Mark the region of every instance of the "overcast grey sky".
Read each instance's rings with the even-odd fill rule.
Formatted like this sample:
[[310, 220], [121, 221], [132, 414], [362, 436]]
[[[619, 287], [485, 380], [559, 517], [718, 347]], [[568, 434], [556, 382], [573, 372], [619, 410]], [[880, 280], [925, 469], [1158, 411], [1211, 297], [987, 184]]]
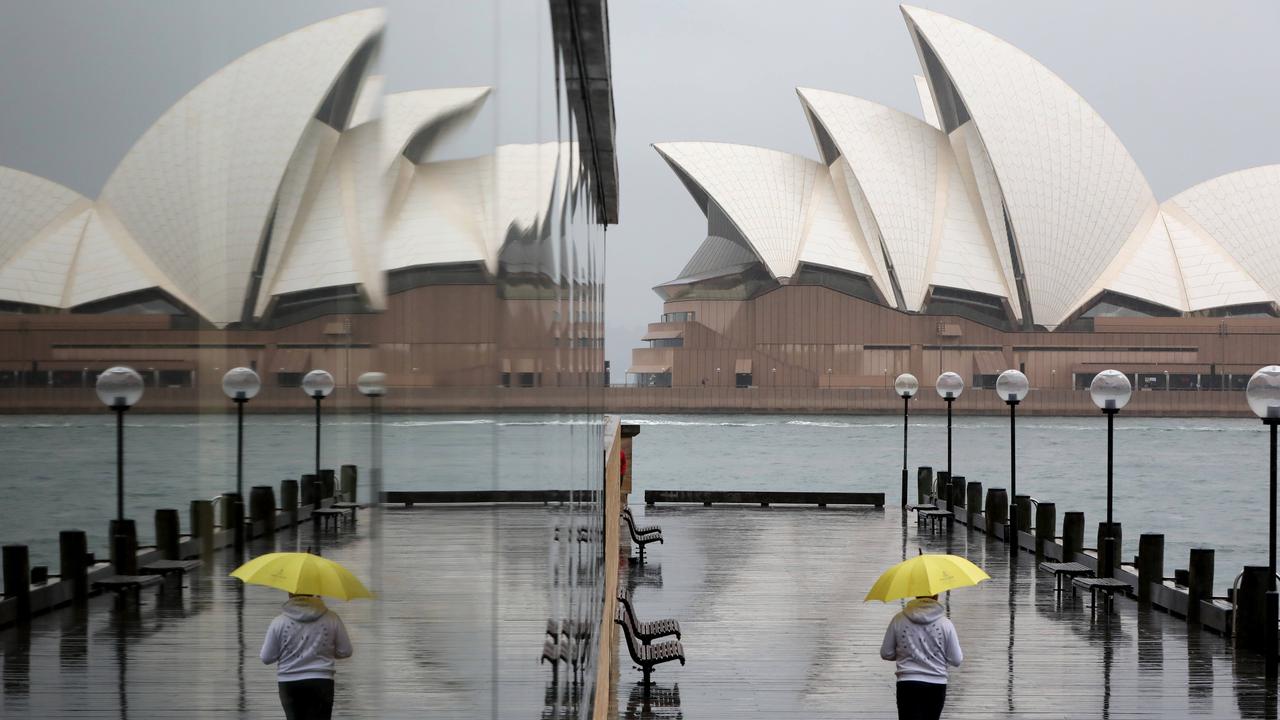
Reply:
[[[674, 276], [704, 237], [701, 213], [648, 144], [665, 140], [737, 141], [818, 157], [793, 89], [805, 85], [856, 95], [919, 115], [913, 80], [919, 65], [896, 2], [889, 0], [762, 2], [739, 0], [615, 0], [609, 7], [621, 186], [621, 224], [608, 232], [608, 356], [620, 380], [646, 323], [657, 319], [662, 304], [649, 288]], [[922, 0], [919, 4], [982, 27], [1029, 53], [1081, 92], [1126, 143], [1160, 200], [1219, 173], [1280, 161], [1280, 97], [1274, 89], [1280, 70], [1280, 4], [1271, 0], [1144, 0], [1037, 3], [1008, 0]], [[225, 0], [193, 3], [0, 0], [0, 163], [40, 174], [93, 197], [123, 154], [160, 113], [211, 72], [253, 47], [313, 21], [375, 3], [346, 0]], [[490, 84], [498, 87], [493, 105], [451, 150], [479, 152], [494, 142], [523, 142], [554, 137], [543, 92], [549, 88], [549, 45], [530, 0], [490, 2], [391, 1], [388, 37], [381, 65], [392, 89]]]

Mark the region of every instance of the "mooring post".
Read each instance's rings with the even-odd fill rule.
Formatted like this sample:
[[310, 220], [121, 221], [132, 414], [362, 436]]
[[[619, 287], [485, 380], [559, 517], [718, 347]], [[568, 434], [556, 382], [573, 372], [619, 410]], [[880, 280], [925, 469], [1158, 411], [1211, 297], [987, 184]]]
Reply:
[[[1099, 522], [1097, 535], [1098, 569], [1097, 573], [1098, 577], [1114, 577], [1114, 568], [1120, 567], [1122, 555], [1122, 523], [1118, 522], [1111, 523], [1111, 533], [1107, 532], [1108, 524], [1104, 522]], [[1112, 553], [1110, 558], [1105, 557], [1107, 549], [1106, 539], [1113, 538]], [[1105, 564], [1110, 562], [1110, 568]]]
[[929, 466], [920, 466], [917, 470], [917, 504], [925, 504], [933, 489], [933, 469]]
[[341, 465], [340, 472], [340, 496], [341, 501], [345, 502], [356, 503], [356, 497], [358, 473], [357, 466], [353, 464]]
[[2, 546], [4, 598], [17, 598], [16, 618], [20, 623], [29, 621], [31, 614], [30, 591], [30, 570], [28, 546], [19, 544], [10, 544]]
[[945, 509], [952, 509], [949, 504], [950, 473], [944, 470], [940, 470], [935, 473], [934, 484], [932, 493], [939, 502], [945, 504]]
[[280, 492], [280, 509], [285, 512], [289, 513], [289, 521], [290, 525], [297, 525], [297, 514], [299, 502], [299, 484], [297, 480], [291, 479], [286, 479], [281, 481]]
[[1163, 534], [1144, 533], [1140, 535], [1139, 541], [1138, 568], [1138, 599], [1140, 604], [1149, 606], [1153, 595], [1153, 587], [1163, 585], [1164, 559], [1164, 543], [1165, 539]]
[[950, 478], [950, 486], [949, 499], [955, 507], [966, 508], [966, 480], [964, 476], [954, 476]]
[[321, 499], [330, 499], [334, 497], [336, 487], [335, 471], [330, 468], [320, 469], [319, 477], [321, 484]]
[[1051, 502], [1041, 502], [1036, 507], [1035, 538], [1035, 551], [1037, 563], [1042, 561], [1045, 555], [1045, 549], [1054, 542], [1057, 524], [1056, 517], [1056, 504]]
[[1265, 610], [1263, 648], [1265, 659], [1265, 675], [1270, 680], [1276, 679], [1280, 665], [1280, 657], [1277, 657], [1277, 627], [1280, 623], [1280, 593], [1274, 590], [1265, 593]]
[[1008, 519], [1008, 502], [1007, 491], [1002, 488], [989, 488], [987, 492], [985, 503], [986, 515], [986, 523], [985, 532], [994, 537], [997, 527], [1003, 527]]
[[154, 514], [154, 519], [156, 546], [163, 559], [170, 560], [180, 560], [179, 546], [180, 540], [180, 520], [178, 510], [174, 509], [157, 509]]
[[274, 522], [275, 518], [275, 498], [274, 489], [269, 486], [252, 486], [250, 494], [250, 502], [249, 506], [251, 527], [258, 528], [258, 523], [261, 523], [262, 534], [269, 535], [275, 532]]
[[214, 514], [211, 500], [193, 500], [190, 504], [190, 510], [192, 533], [199, 540], [199, 551], [201, 559], [206, 563], [212, 560], [215, 545]]
[[982, 483], [979, 481], [968, 481], [966, 484], [967, 506], [970, 513], [977, 513], [982, 512]]
[[1063, 525], [1063, 562], [1074, 562], [1077, 555], [1083, 553], [1083, 545], [1085, 522], [1084, 513], [1079, 511], [1069, 511], [1064, 514]]
[[1212, 600], [1214, 582], [1215, 550], [1208, 548], [1191, 548], [1189, 555], [1188, 582], [1188, 607], [1187, 618], [1188, 622], [1200, 623], [1201, 618], [1201, 602]]
[[302, 474], [300, 484], [300, 489], [301, 505], [315, 508], [319, 506], [320, 492], [320, 485], [318, 477], [313, 474]]
[[[1235, 640], [1237, 648], [1244, 648], [1258, 652], [1264, 651], [1266, 629], [1266, 593], [1274, 588], [1274, 578], [1268, 566], [1244, 566], [1236, 596], [1236, 629]], [[1272, 635], [1275, 629], [1271, 628]]]
[[88, 581], [88, 549], [86, 532], [78, 530], [64, 530], [59, 533], [60, 575], [62, 581], [71, 583], [74, 601], [77, 605], [87, 601], [89, 588]]
[[110, 559], [116, 574], [121, 575], [137, 575], [137, 554], [136, 525], [132, 519], [112, 519], [109, 526], [110, 548]]

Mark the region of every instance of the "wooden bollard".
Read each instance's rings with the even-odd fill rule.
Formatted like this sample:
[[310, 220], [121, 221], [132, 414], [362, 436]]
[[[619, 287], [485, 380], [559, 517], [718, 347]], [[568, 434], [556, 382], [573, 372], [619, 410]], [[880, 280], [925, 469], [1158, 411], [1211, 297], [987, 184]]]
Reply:
[[80, 604], [87, 601], [89, 588], [88, 579], [88, 549], [86, 532], [78, 530], [66, 530], [60, 532], [59, 539], [60, 565], [60, 576], [62, 581], [71, 583], [73, 602]]
[[180, 523], [179, 514], [176, 509], [156, 509], [154, 516], [156, 546], [163, 559], [170, 560], [180, 560], [179, 546], [180, 542]]
[[137, 543], [136, 526], [132, 518], [122, 520], [111, 520], [109, 526], [110, 558], [115, 573], [119, 575], [137, 575]]
[[281, 480], [280, 491], [280, 509], [285, 512], [289, 513], [289, 522], [292, 526], [297, 524], [297, 512], [299, 504], [299, 485], [297, 480], [289, 479]]
[[1041, 502], [1036, 507], [1035, 536], [1035, 552], [1037, 561], [1043, 560], [1046, 548], [1055, 542], [1055, 531], [1057, 526], [1056, 515], [1056, 504], [1051, 502]]
[[1033, 513], [1031, 500], [1030, 496], [1024, 495], [1017, 495], [1014, 500], [1014, 504], [1018, 521], [1017, 526], [1020, 532], [1031, 534], [1032, 529]]
[[320, 469], [321, 495], [321, 499], [330, 499], [334, 497], [336, 486], [335, 471], [330, 468]]
[[1138, 600], [1140, 604], [1147, 605], [1151, 602], [1153, 594], [1153, 587], [1163, 584], [1164, 574], [1164, 535], [1145, 533], [1140, 535], [1139, 542], [1138, 567]]
[[939, 502], [945, 503], [949, 500], [948, 495], [950, 485], [950, 473], [944, 470], [940, 470], [935, 473], [932, 494], [936, 497]]
[[986, 526], [985, 531], [990, 535], [995, 535], [995, 528], [1003, 526], [1008, 518], [1008, 498], [1006, 490], [1002, 488], [992, 488], [987, 490], [985, 503], [986, 513]]
[[353, 503], [357, 501], [356, 498], [358, 473], [356, 465], [349, 464], [340, 466], [340, 493], [342, 501]]
[[249, 518], [255, 529], [261, 522], [263, 534], [269, 535], [275, 532], [274, 522], [276, 511], [274, 489], [269, 486], [255, 486], [251, 488], [249, 507]]
[[214, 514], [211, 500], [193, 500], [190, 504], [190, 510], [192, 534], [198, 539], [200, 557], [207, 563], [212, 559], [215, 546]]
[[16, 619], [20, 622], [29, 621], [31, 614], [30, 591], [30, 570], [28, 546], [19, 544], [3, 545], [2, 553], [4, 592], [4, 599], [17, 598]]
[[979, 481], [968, 481], [966, 484], [967, 508], [972, 513], [977, 513], [982, 512], [982, 483]]
[[320, 488], [318, 477], [313, 474], [302, 474], [300, 482], [300, 491], [301, 505], [306, 506], [317, 507], [320, 496], [319, 492]]
[[[1213, 595], [1215, 551], [1209, 548], [1191, 548], [1189, 555], [1188, 580], [1188, 607], [1187, 618], [1188, 622], [1200, 622], [1201, 614], [1201, 601], [1210, 601]], [[1240, 625], [1240, 631], [1244, 633], [1244, 626]], [[1267, 578], [1264, 572], [1263, 579]], [[1269, 570], [1263, 566], [1264, 571]]]
[[927, 502], [927, 498], [932, 492], [934, 478], [933, 477], [933, 469], [929, 466], [920, 466], [917, 470], [917, 504], [923, 504]]
[[957, 507], [964, 508], [966, 503], [966, 479], [962, 476], [952, 476], [949, 481], [948, 498], [953, 507]]
[[1083, 552], [1083, 545], [1085, 522], [1084, 512], [1074, 511], [1064, 513], [1063, 526], [1063, 562], [1075, 562], [1075, 556]]
[[1263, 636], [1266, 629], [1266, 617], [1265, 600], [1266, 592], [1274, 588], [1274, 577], [1267, 566], [1244, 566], [1236, 596], [1236, 631], [1235, 638], [1237, 648], [1245, 648], [1256, 651], [1261, 651], [1263, 647]]
[[[1122, 522], [1113, 522], [1110, 537], [1114, 538], [1115, 553], [1112, 562], [1112, 567], [1120, 567], [1123, 555], [1122, 530]], [[1104, 541], [1107, 536], [1107, 523], [1101, 521], [1098, 526], [1096, 550], [1098, 554], [1098, 577], [1112, 577], [1110, 573], [1105, 574], [1101, 572], [1103, 565]]]

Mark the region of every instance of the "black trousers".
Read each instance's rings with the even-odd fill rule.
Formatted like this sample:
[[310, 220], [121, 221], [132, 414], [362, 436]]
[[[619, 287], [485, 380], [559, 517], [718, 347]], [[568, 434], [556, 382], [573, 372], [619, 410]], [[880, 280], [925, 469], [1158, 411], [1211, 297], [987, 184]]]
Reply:
[[896, 687], [896, 695], [899, 720], [939, 720], [945, 701], [947, 685], [915, 681], [898, 681]]
[[287, 720], [331, 720], [334, 700], [334, 680], [309, 679], [278, 683], [280, 698]]

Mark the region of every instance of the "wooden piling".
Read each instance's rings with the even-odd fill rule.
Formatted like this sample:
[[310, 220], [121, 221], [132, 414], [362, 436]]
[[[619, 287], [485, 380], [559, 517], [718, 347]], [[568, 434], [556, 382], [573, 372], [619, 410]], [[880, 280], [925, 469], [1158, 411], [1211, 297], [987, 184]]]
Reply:
[[994, 535], [996, 528], [1004, 525], [1008, 518], [1008, 498], [1007, 491], [1002, 488], [992, 488], [987, 490], [985, 503], [986, 513], [986, 526], [985, 531], [990, 535]]
[[299, 503], [299, 484], [297, 480], [291, 479], [286, 479], [281, 481], [280, 492], [280, 509], [285, 512], [289, 513], [289, 522], [293, 525], [297, 525], [297, 514]]
[[1064, 514], [1063, 525], [1063, 562], [1073, 562], [1076, 555], [1083, 552], [1083, 543], [1085, 523], [1085, 517], [1083, 512], [1075, 511], [1069, 511]]
[[927, 502], [928, 496], [932, 494], [933, 484], [933, 469], [929, 466], [920, 466], [917, 470], [917, 504], [923, 504]]
[[940, 470], [935, 473], [932, 493], [940, 502], [945, 503], [949, 502], [950, 473], [945, 470]]
[[1215, 550], [1208, 548], [1192, 548], [1189, 553], [1188, 584], [1188, 607], [1187, 618], [1188, 622], [1201, 622], [1201, 601], [1211, 601], [1213, 595], [1214, 579], [1214, 568]]
[[352, 464], [341, 465], [340, 472], [340, 494], [342, 502], [348, 502], [352, 503], [356, 502], [357, 484], [358, 475], [357, 466]]
[[116, 573], [122, 575], [137, 575], [137, 544], [136, 525], [132, 519], [113, 520], [109, 524], [110, 559]]
[[[1112, 559], [1112, 567], [1120, 567], [1123, 555], [1122, 548], [1122, 523], [1114, 522], [1111, 529], [1112, 533], [1110, 537], [1114, 538], [1115, 555]], [[1107, 536], [1107, 523], [1099, 522], [1097, 531], [1096, 546], [1098, 557], [1099, 577], [1109, 577], [1101, 572], [1103, 565], [1104, 541]]]
[[950, 479], [950, 488], [949, 497], [950, 501], [954, 507], [966, 508], [966, 480], [964, 476], [955, 476]]
[[199, 541], [199, 551], [201, 559], [207, 563], [212, 559], [215, 545], [214, 530], [214, 514], [211, 500], [193, 500], [190, 504], [190, 516], [192, 533]]
[[302, 506], [317, 507], [320, 496], [320, 487], [318, 477], [314, 474], [302, 474], [300, 484], [300, 499]]
[[967, 502], [968, 510], [972, 513], [977, 513], [982, 511], [982, 483], [979, 481], [968, 481], [966, 485]]
[[251, 488], [249, 507], [249, 519], [255, 529], [261, 522], [262, 534], [267, 535], [273, 534], [275, 530], [274, 524], [276, 511], [274, 488], [268, 486], [255, 486]]
[[1274, 577], [1267, 566], [1244, 566], [1236, 597], [1236, 631], [1235, 635], [1236, 647], [1260, 652], [1263, 648], [1266, 611], [1266, 593], [1274, 587]]
[[330, 499], [334, 497], [336, 487], [335, 471], [330, 468], [325, 468], [320, 470], [320, 474], [319, 478], [321, 485], [321, 499]]
[[1036, 507], [1035, 538], [1036, 536], [1035, 551], [1037, 561], [1043, 561], [1045, 553], [1045, 548], [1055, 542], [1055, 531], [1057, 526], [1056, 513], [1056, 504], [1051, 502], [1041, 502]]
[[78, 530], [64, 530], [59, 533], [60, 575], [62, 581], [71, 583], [73, 600], [77, 605], [87, 602], [89, 588], [88, 579], [88, 548], [86, 532]]
[[29, 554], [27, 545], [18, 544], [3, 545], [2, 554], [4, 593], [4, 599], [17, 598], [16, 618], [18, 622], [28, 622], [31, 615]]
[[180, 537], [180, 521], [178, 511], [174, 509], [157, 509], [154, 514], [154, 524], [157, 550], [161, 553], [162, 558], [168, 560], [181, 560], [179, 551]]
[[1015, 497], [1014, 503], [1017, 514], [1017, 526], [1020, 532], [1031, 534], [1032, 529], [1033, 513], [1031, 500], [1030, 496], [1020, 494]]
[[1137, 560], [1138, 570], [1138, 599], [1140, 604], [1149, 606], [1153, 595], [1153, 587], [1163, 584], [1164, 560], [1164, 543], [1165, 539], [1163, 534], [1144, 533], [1139, 536], [1139, 552]]

